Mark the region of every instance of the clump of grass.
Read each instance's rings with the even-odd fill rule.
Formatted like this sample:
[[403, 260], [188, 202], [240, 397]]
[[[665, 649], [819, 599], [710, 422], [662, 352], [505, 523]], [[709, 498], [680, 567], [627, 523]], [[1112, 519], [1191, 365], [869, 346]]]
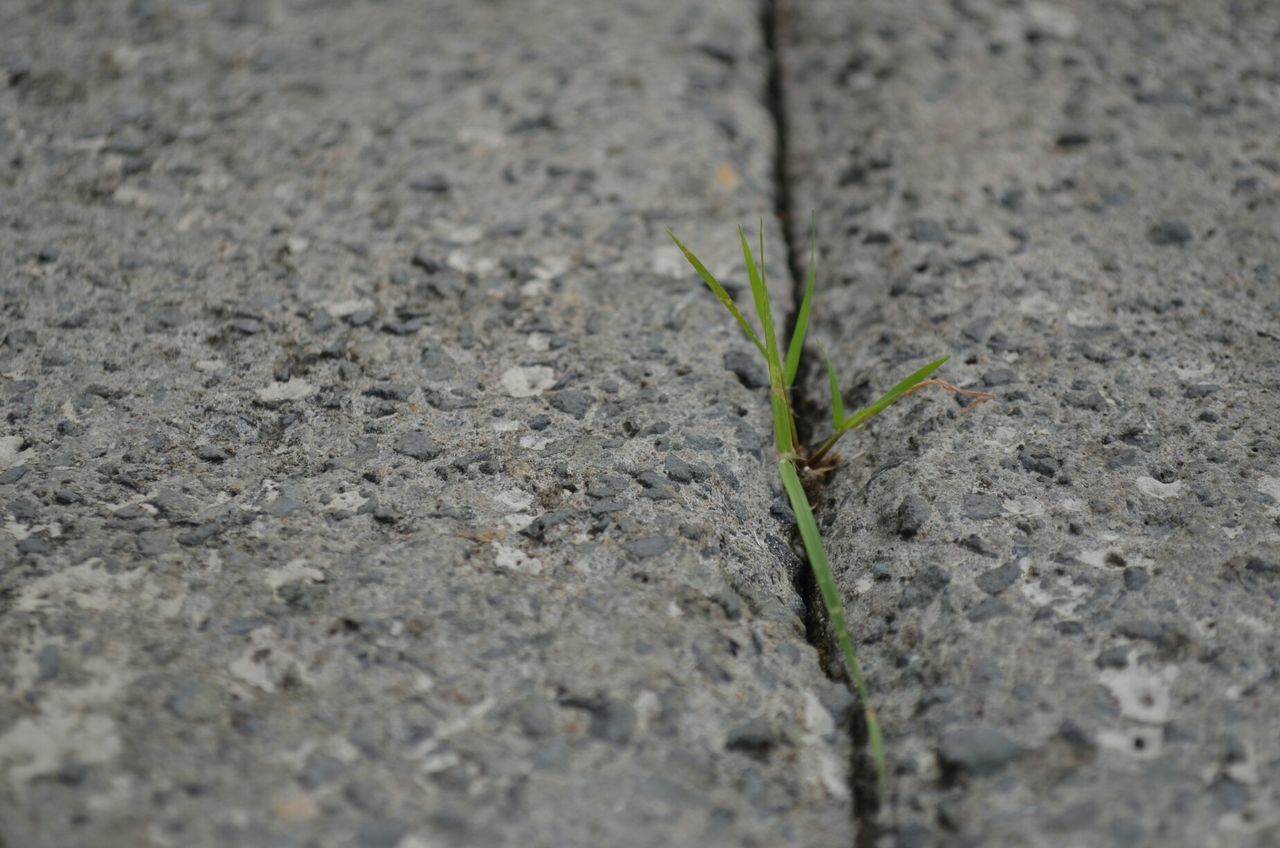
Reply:
[[961, 389], [931, 376], [949, 357], [933, 360], [900, 382], [873, 403], [846, 417], [836, 371], [829, 357], [824, 354], [831, 396], [833, 433], [813, 450], [805, 450], [799, 443], [791, 391], [798, 371], [813, 301], [816, 273], [816, 226], [811, 229], [811, 249], [804, 293], [784, 359], [781, 350], [768, 296], [764, 259], [764, 229], [761, 221], [759, 239], [759, 264], [742, 227], [739, 235], [761, 333], [757, 332], [723, 286], [689, 248], [668, 229], [668, 235], [764, 358], [768, 368], [775, 443], [779, 456], [778, 470], [794, 512], [803, 544], [849, 677], [864, 710], [869, 746], [881, 782], [886, 770], [881, 727], [867, 693], [845, 617], [843, 605], [799, 471], [821, 472], [831, 468], [833, 447], [843, 435], [869, 421], [897, 401], [930, 385], [974, 399], [966, 409], [992, 397], [987, 393]]

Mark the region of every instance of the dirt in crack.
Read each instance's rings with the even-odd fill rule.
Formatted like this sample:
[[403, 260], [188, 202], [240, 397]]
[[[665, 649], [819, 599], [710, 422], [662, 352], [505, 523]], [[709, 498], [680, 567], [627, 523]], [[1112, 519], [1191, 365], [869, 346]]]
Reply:
[[[804, 251], [796, 248], [803, 240], [794, 223], [805, 219], [793, 206], [788, 169], [789, 154], [786, 91], [780, 52], [786, 12], [779, 0], [763, 0], [761, 22], [769, 64], [766, 94], [767, 104], [775, 125], [774, 196], [776, 218], [781, 222], [794, 299], [786, 323], [786, 338], [790, 338], [803, 294], [807, 260]], [[852, 745], [850, 779], [855, 825], [855, 848], [871, 848], [879, 839], [880, 792], [863, 710], [850, 710], [849, 729]], [[822, 667], [828, 676], [849, 685], [812, 570], [805, 560], [795, 571], [794, 586], [804, 605], [806, 639], [818, 652]], [[797, 391], [792, 400], [799, 435], [803, 442], [812, 437], [813, 423], [825, 417], [825, 411], [816, 407], [805, 392]], [[816, 517], [821, 517], [823, 500], [820, 479], [806, 486]], [[809, 358], [803, 356], [794, 386], [804, 387], [809, 371]]]

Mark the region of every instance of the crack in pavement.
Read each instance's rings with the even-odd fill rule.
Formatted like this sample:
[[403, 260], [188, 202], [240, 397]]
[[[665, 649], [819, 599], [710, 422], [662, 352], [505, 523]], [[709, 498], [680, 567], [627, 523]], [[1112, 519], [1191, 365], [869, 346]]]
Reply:
[[[799, 247], [805, 241], [801, 223], [808, 218], [795, 208], [789, 173], [789, 129], [786, 82], [780, 54], [783, 11], [776, 0], [764, 0], [761, 7], [761, 26], [769, 64], [766, 80], [766, 104], [775, 126], [774, 198], [776, 219], [781, 223], [792, 296], [785, 322], [787, 339], [791, 338], [804, 293], [807, 266], [804, 250]], [[863, 710], [850, 710], [847, 730], [851, 743], [848, 777], [856, 848], [870, 848], [878, 838], [879, 789]], [[851, 688], [818, 588], [797, 530], [793, 529], [793, 545], [800, 560], [794, 576], [795, 590], [803, 601], [806, 639], [817, 651], [822, 669], [830, 678]], [[796, 392], [792, 400], [801, 444], [808, 442], [824, 415], [805, 392]], [[812, 477], [805, 485], [816, 519], [822, 516], [824, 478]], [[810, 357], [802, 356], [795, 386], [805, 385], [810, 371]]]

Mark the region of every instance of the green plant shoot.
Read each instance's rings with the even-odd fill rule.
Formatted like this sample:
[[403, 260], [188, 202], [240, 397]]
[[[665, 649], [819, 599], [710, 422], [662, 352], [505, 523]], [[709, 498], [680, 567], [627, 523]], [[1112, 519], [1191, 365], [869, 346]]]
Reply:
[[992, 397], [985, 393], [960, 389], [931, 376], [949, 357], [934, 360], [901, 381], [873, 403], [846, 417], [838, 378], [830, 358], [823, 352], [831, 395], [833, 433], [810, 453], [799, 446], [791, 390], [799, 368], [812, 306], [816, 274], [816, 222], [811, 222], [811, 246], [806, 285], [784, 361], [768, 295], [764, 261], [763, 220], [760, 225], [758, 263], [744, 230], [739, 226], [739, 235], [754, 305], [762, 329], [758, 334], [726, 290], [700, 260], [668, 229], [669, 236], [767, 362], [770, 385], [770, 397], [780, 476], [796, 517], [797, 526], [848, 676], [863, 706], [871, 754], [882, 784], [887, 773], [881, 728], [865, 687], [852, 638], [848, 630], [843, 604], [798, 469], [819, 469], [841, 437], [915, 391], [930, 385], [975, 398], [970, 406]]

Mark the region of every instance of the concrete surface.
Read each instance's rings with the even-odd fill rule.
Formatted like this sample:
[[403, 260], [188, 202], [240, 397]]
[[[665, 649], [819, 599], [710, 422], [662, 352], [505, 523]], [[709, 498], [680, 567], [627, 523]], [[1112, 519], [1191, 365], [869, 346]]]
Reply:
[[[878, 820], [881, 844], [903, 846], [1280, 846], [1280, 531], [1280, 402], [1280, 11], [1273, 3], [964, 2], [795, 0], [786, 4], [781, 51], [788, 98], [789, 184], [800, 239], [812, 206], [821, 226], [819, 337], [842, 365], [848, 402], [871, 397], [930, 357], [952, 352], [944, 377], [996, 393], [999, 399], [962, 418], [946, 395], [917, 396], [843, 444], [847, 464], [827, 483], [819, 509], [886, 734], [892, 773]], [[814, 421], [825, 415], [826, 379], [814, 372], [809, 383]]]
[[0, 317], [0, 843], [9, 848], [86, 846], [849, 845], [847, 691], [824, 676], [804, 634], [786, 523], [769, 448], [767, 401], [725, 365], [747, 347], [665, 239], [667, 225], [739, 280], [732, 227], [773, 211], [774, 127], [763, 97], [767, 63], [756, 5], [745, 0], [664, 4], [531, 2], [7, 2], [0, 4]]
[[[0, 846], [769, 846], [1280, 845], [1279, 476], [1274, 428], [1280, 356], [1280, 21], [1272, 4], [784, 0], [776, 16], [758, 1], [149, 0], [0, 2], [0, 818]], [[792, 299], [775, 210], [785, 206], [797, 256], [810, 210], [818, 213], [822, 253], [815, 333], [841, 363], [848, 404], [867, 399], [931, 355], [955, 353], [944, 376], [1000, 397], [965, 417], [946, 395], [918, 395], [843, 444], [844, 463], [814, 495], [887, 736], [891, 773], [882, 797], [868, 797], [849, 692], [822, 674], [771, 450], [767, 401], [746, 342], [664, 239], [667, 225], [741, 288], [733, 226], [766, 218], [777, 302]], [[826, 387], [809, 374], [802, 426], [821, 431]]]

